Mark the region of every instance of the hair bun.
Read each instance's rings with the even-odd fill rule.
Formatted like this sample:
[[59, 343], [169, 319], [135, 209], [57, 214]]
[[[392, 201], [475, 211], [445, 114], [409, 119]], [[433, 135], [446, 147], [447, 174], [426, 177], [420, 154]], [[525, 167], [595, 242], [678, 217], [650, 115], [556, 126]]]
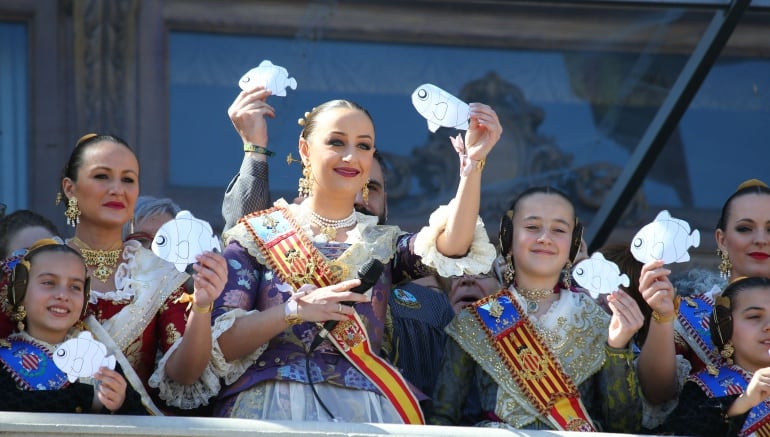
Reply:
[[759, 186], [766, 188], [768, 188], [768, 185], [759, 179], [753, 178], [743, 182], [737, 187], [736, 192], [739, 191], [743, 190], [743, 189], [752, 187]]

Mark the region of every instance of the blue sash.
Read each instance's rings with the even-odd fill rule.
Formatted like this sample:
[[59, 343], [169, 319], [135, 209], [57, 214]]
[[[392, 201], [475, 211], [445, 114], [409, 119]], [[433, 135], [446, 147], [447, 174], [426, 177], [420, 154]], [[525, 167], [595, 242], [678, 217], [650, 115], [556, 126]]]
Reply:
[[0, 362], [21, 388], [28, 391], [43, 390], [58, 390], [69, 385], [67, 375], [56, 366], [49, 352], [37, 344], [21, 339], [11, 339], [9, 343], [0, 346]]
[[710, 298], [704, 295], [698, 295], [683, 298], [679, 308], [678, 320], [685, 334], [684, 339], [703, 362], [708, 366], [718, 367], [726, 363], [719, 354], [711, 339], [709, 328], [709, 316], [712, 312], [713, 302]]
[[[722, 397], [740, 394], [744, 392], [752, 376], [747, 372], [734, 366], [723, 366], [718, 369], [718, 375], [713, 375], [704, 370], [693, 375], [689, 378], [698, 384], [701, 389], [711, 398]], [[770, 401], [765, 400], [750, 410], [746, 420], [741, 429], [738, 436], [747, 436], [755, 433], [759, 436], [766, 436], [770, 435]]]

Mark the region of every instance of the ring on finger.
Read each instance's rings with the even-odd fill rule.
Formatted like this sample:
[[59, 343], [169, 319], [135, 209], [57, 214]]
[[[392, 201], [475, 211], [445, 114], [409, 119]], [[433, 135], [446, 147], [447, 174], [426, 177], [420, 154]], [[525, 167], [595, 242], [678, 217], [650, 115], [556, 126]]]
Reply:
[[341, 303], [338, 303], [338, 308], [337, 312], [342, 313], [343, 313], [343, 307]]

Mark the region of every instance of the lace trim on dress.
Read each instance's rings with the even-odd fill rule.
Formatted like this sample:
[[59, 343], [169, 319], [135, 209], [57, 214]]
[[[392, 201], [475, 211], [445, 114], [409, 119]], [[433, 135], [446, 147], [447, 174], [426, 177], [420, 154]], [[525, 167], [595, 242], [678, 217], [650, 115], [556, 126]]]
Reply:
[[158, 394], [168, 405], [184, 409], [192, 409], [204, 405], [208, 405], [210, 399], [218, 394], [221, 389], [220, 378], [224, 379], [225, 384], [229, 385], [235, 382], [256, 360], [267, 348], [267, 344], [262, 345], [246, 357], [228, 362], [224, 357], [217, 339], [225, 332], [231, 328], [236, 319], [258, 311], [254, 310], [247, 312], [241, 309], [234, 309], [216, 318], [212, 329], [212, 350], [210, 359], [200, 378], [191, 384], [182, 384], [170, 379], [165, 372], [165, 366], [172, 353], [179, 347], [182, 339], [178, 339], [160, 359], [155, 370], [149, 379], [148, 385], [159, 390]]
[[119, 312], [109, 319], [102, 322], [103, 326], [121, 350], [125, 350], [136, 338], [140, 336], [149, 323], [155, 316], [163, 304], [184, 282], [189, 276], [185, 273], [179, 272], [173, 265], [161, 259], [150, 251], [144, 248], [136, 241], [129, 241], [124, 244], [123, 257], [125, 261], [118, 266], [115, 276], [115, 282], [118, 292], [134, 294], [134, 298], [132, 302], [122, 308]]
[[[671, 400], [656, 405], [648, 402], [644, 396], [641, 396], [643, 409], [642, 426], [649, 430], [655, 429], [664, 423], [665, 419], [672, 413], [678, 404], [678, 399], [689, 374], [691, 370], [691, 363], [680, 354], [676, 354], [677, 380], [677, 395]], [[634, 361], [634, 367], [636, 370], [638, 363], [638, 356]]]
[[481, 274], [489, 271], [497, 254], [495, 248], [490, 242], [482, 219], [477, 216], [473, 240], [467, 254], [461, 258], [453, 258], [447, 257], [440, 253], [436, 246], [436, 240], [446, 227], [450, 213], [455, 208], [456, 200], [454, 199], [447, 205], [443, 205], [431, 214], [428, 226], [422, 228], [417, 235], [414, 244], [414, 253], [421, 257], [423, 264], [435, 268], [440, 276], [446, 277], [453, 276], [460, 276], [466, 274]]

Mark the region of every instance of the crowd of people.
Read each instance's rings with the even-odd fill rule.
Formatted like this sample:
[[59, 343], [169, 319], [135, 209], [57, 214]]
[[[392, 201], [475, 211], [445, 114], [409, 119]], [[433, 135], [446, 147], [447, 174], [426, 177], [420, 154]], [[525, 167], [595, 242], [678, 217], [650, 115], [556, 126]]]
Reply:
[[[181, 210], [172, 200], [139, 195], [140, 163], [130, 146], [116, 135], [88, 134], [78, 140], [63, 168], [58, 197], [71, 232], [61, 232], [46, 218], [25, 209], [0, 217], [0, 339], [0, 410], [19, 411], [212, 416], [270, 420], [338, 421], [477, 426], [519, 429], [696, 435], [764, 435], [770, 426], [770, 188], [758, 179], [745, 182], [726, 200], [715, 231], [722, 277], [698, 271], [678, 282], [661, 260], [640, 264], [625, 244], [604, 247], [601, 252], [631, 278], [630, 284], [598, 299], [572, 283], [571, 268], [586, 255], [582, 224], [568, 195], [553, 187], [537, 186], [518, 194], [500, 220], [499, 242], [493, 246], [479, 215], [483, 168], [503, 132], [493, 107], [471, 102], [468, 130], [450, 140], [459, 155], [459, 181], [454, 199], [437, 208], [421, 231], [411, 234], [387, 223], [387, 173], [375, 144], [374, 120], [364, 107], [348, 100], [332, 100], [319, 105], [301, 117], [297, 152], [303, 170], [296, 199], [272, 201], [268, 181], [268, 119], [279, 116], [268, 102], [270, 91], [259, 88], [238, 94], [227, 112], [244, 146], [244, 158], [222, 201], [224, 251], [203, 252], [186, 274], [149, 250], [156, 231]], [[58, 346], [86, 331], [105, 346], [118, 364], [73, 381], [52, 363]], [[30, 356], [42, 365], [30, 369]]]

